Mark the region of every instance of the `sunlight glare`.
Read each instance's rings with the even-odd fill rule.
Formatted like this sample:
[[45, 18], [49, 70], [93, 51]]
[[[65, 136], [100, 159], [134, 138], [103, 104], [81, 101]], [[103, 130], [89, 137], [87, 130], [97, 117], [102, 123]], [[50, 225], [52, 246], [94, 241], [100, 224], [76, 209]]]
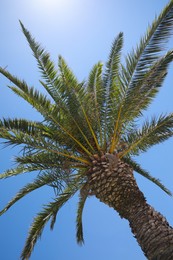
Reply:
[[38, 6], [42, 9], [50, 9], [48, 10], [52, 9], [52, 11], [55, 7], [64, 8], [68, 6], [69, 2], [68, 0], [35, 0], [35, 4], [36, 2]]

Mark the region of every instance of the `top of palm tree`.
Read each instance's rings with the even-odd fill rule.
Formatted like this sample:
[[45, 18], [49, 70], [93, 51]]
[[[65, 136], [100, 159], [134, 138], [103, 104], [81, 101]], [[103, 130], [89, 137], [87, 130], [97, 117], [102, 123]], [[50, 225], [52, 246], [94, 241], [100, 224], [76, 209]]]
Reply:
[[[56, 189], [56, 196], [55, 200], [43, 208], [34, 220], [22, 255], [22, 259], [28, 259], [37, 240], [40, 236], [46, 223], [51, 219], [51, 228], [53, 228], [58, 210], [77, 192], [86, 186], [86, 174], [90, 167], [92, 160], [107, 153], [111, 154], [116, 153], [120, 159], [131, 165], [134, 170], [154, 183], [171, 196], [171, 193], [159, 180], [153, 177], [137, 163], [133, 158], [151, 147], [168, 139], [173, 136], [173, 113], [156, 117], [146, 120], [143, 124], [139, 124], [140, 119], [160, 89], [167, 74], [168, 68], [173, 59], [173, 50], [165, 51], [165, 45], [173, 31], [173, 1], [170, 1], [161, 13], [148, 28], [146, 33], [137, 46], [127, 55], [124, 63], [121, 62], [121, 55], [123, 44], [123, 33], [119, 33], [113, 42], [106, 66], [99, 62], [93, 66], [87, 81], [79, 82], [62, 57], [58, 57], [58, 68], [56, 68], [49, 55], [35, 40], [27, 29], [20, 23], [24, 34], [37, 61], [42, 77], [41, 84], [46, 90], [48, 95], [44, 95], [34, 88], [10, 73], [6, 69], [0, 68], [0, 73], [9, 79], [13, 85], [9, 86], [11, 90], [31, 104], [45, 119], [41, 122], [30, 121], [23, 119], [0, 119], [0, 136], [9, 145], [18, 145], [22, 147], [22, 155], [15, 158], [17, 164], [16, 168], [10, 169], [1, 174], [0, 178], [6, 178], [28, 172], [35, 171], [39, 172], [35, 180], [20, 190], [1, 212], [2, 215], [16, 202], [30, 192], [45, 185], [49, 185]], [[88, 193], [80, 195], [77, 217], [77, 239], [78, 243], [83, 243], [82, 218], [82, 212]]]

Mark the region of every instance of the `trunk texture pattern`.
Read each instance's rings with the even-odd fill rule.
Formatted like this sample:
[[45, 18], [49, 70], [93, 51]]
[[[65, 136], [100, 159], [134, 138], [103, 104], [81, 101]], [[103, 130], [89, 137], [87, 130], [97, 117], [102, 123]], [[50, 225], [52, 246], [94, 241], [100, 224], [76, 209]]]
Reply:
[[90, 188], [90, 192], [96, 196], [100, 201], [114, 208], [119, 214], [123, 218], [128, 220], [132, 231], [146, 257], [150, 260], [173, 260], [173, 229], [164, 217], [147, 203], [143, 193], [139, 189], [133, 174], [133, 169], [127, 164], [117, 158], [116, 154], [108, 154], [100, 156], [95, 155], [92, 160], [93, 167], [88, 172], [88, 185]]

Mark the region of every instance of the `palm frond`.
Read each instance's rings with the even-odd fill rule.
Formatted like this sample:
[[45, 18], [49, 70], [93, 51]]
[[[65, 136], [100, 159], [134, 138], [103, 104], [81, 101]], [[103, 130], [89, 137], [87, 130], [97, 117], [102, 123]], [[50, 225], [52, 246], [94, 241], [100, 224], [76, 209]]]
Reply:
[[[56, 105], [54, 107], [52, 111], [52, 113], [59, 116], [59, 118], [58, 122], [63, 121], [63, 125], [64, 125], [68, 126], [69, 132], [71, 132], [72, 135], [78, 137], [76, 138], [82, 142], [82, 138], [85, 140], [89, 148], [91, 148], [92, 151], [93, 149], [93, 148], [90, 143], [85, 133], [84, 134], [85, 128], [83, 131], [79, 124], [80, 122], [79, 118], [77, 116], [76, 111], [73, 110], [72, 107], [73, 106], [75, 106], [75, 102], [73, 103], [72, 101], [72, 106], [68, 108], [67, 103], [67, 99], [71, 100], [70, 96], [65, 98], [64, 95], [66, 87], [63, 86], [62, 82], [60, 83], [62, 86], [62, 90], [59, 91], [62, 92], [62, 96], [61, 96], [59, 101], [55, 100], [56, 101]], [[40, 81], [44, 88], [47, 88], [47, 85], [41, 81]], [[72, 126], [75, 125], [75, 127]], [[62, 128], [61, 125], [60, 128]], [[63, 89], [64, 87], [64, 91]]]
[[143, 110], [148, 108], [149, 105], [160, 89], [167, 74], [168, 66], [172, 62], [173, 58], [173, 51], [169, 51], [154, 64], [145, 74], [144, 78], [130, 88], [125, 97], [120, 103], [116, 120], [112, 142], [110, 151], [113, 152], [118, 141], [119, 136], [123, 129], [127, 128], [128, 121], [133, 121], [136, 117], [140, 116]]
[[[42, 81], [41, 83], [58, 105], [60, 107], [67, 112], [67, 115], [70, 114], [70, 116], [74, 122], [79, 122], [79, 117], [78, 120], [75, 119], [77, 110], [74, 111], [75, 107], [78, 108], [78, 103], [74, 99], [75, 95], [71, 95], [71, 88], [69, 92], [69, 86], [76, 89], [79, 95], [80, 92], [84, 90], [81, 87], [79, 92], [79, 84], [77, 80], [73, 74], [70, 70], [62, 57], [60, 55], [59, 60], [60, 76], [57, 76], [57, 72], [54, 66], [54, 63], [51, 61], [50, 56], [35, 40], [31, 35], [29, 31], [25, 28], [21, 22], [20, 22], [23, 31], [38, 63], [38, 65], [42, 73], [43, 78], [47, 81], [45, 85]], [[89, 143], [88, 139], [86, 137], [80, 129], [78, 129], [83, 135], [85, 139]], [[67, 104], [67, 98], [68, 100], [68, 107]], [[62, 81], [63, 78], [63, 83]]]
[[4, 214], [8, 209], [12, 207], [15, 203], [28, 194], [35, 190], [44, 186], [44, 185], [48, 185], [52, 182], [54, 181], [54, 177], [48, 173], [43, 173], [45, 174], [40, 175], [31, 183], [29, 183], [21, 189], [19, 191], [8, 203], [3, 210], [0, 211], [0, 215]]
[[168, 115], [161, 115], [158, 119], [154, 117], [153, 117], [151, 121], [146, 121], [142, 126], [140, 130], [135, 130], [127, 136], [126, 141], [127, 144], [129, 144], [126, 149], [122, 152], [121, 158], [128, 154], [134, 155], [138, 155], [140, 152], [144, 152], [148, 150], [150, 147], [165, 141], [171, 137], [173, 136], [173, 115], [172, 113]]
[[[63, 89], [65, 90], [64, 94], [66, 99], [66, 102], [68, 106], [70, 111], [73, 111], [73, 115], [75, 115], [75, 121], [83, 125], [83, 129], [85, 129], [85, 135], [88, 136], [89, 141], [92, 137], [98, 150], [100, 149], [96, 135], [96, 134], [93, 129], [89, 116], [85, 109], [83, 105], [87, 96], [84, 90], [83, 85], [79, 84], [77, 80], [72, 72], [67, 65], [64, 59], [60, 56], [59, 57], [59, 68], [61, 73], [60, 75], [63, 85], [67, 88]], [[88, 98], [87, 101], [89, 101]]]
[[[29, 141], [28, 139], [28, 136], [21, 131], [20, 130], [20, 134], [17, 132], [13, 131], [14, 134], [15, 132], [15, 137], [5, 128], [7, 128], [4, 124], [4, 128], [0, 130], [0, 137], [5, 139], [9, 140], [9, 144], [11, 141], [11, 144], [20, 144], [25, 143], [26, 141], [27, 145]], [[47, 109], [47, 111], [45, 110], [48, 115], [51, 119], [59, 128], [62, 134], [63, 133], [65, 135], [64, 138], [65, 140], [65, 136], [68, 136], [73, 142], [73, 146], [74, 144], [74, 143], [79, 147], [85, 152], [89, 155], [91, 155], [91, 154], [85, 146], [76, 138], [63, 126], [59, 123], [57, 119], [50, 113], [53, 112]], [[36, 147], [36, 144], [35, 146], [33, 141], [32, 143], [33, 147]], [[37, 149], [39, 147], [41, 148], [42, 145], [38, 146], [37, 145]], [[44, 140], [43, 139], [40, 134], [40, 139]], [[36, 140], [38, 144], [38, 139], [37, 141], [35, 137], [35, 142]], [[40, 102], [39, 107], [41, 103], [42, 102]], [[25, 140], [25, 142], [23, 141]], [[23, 93], [22, 94], [23, 96]], [[30, 143], [31, 145], [31, 142]]]
[[[61, 81], [62, 88], [61, 93], [62, 91], [62, 97], [58, 103], [58, 110], [56, 109], [56, 105], [54, 111], [55, 114], [59, 114], [60, 118], [62, 118], [63, 122], [63, 125], [67, 125], [70, 130], [73, 136], [77, 136], [78, 140], [79, 140], [82, 142], [86, 142], [88, 146], [89, 149], [94, 150], [94, 149], [87, 135], [86, 127], [84, 126], [84, 122], [83, 118], [79, 117], [78, 112], [79, 107], [75, 109], [74, 110], [76, 102], [71, 102], [72, 100], [70, 94], [69, 96], [70, 91], [65, 96], [66, 89], [66, 85], [62, 84], [62, 82]], [[45, 85], [42, 81], [41, 83], [46, 89], [46, 83]], [[69, 107], [67, 100], [70, 100], [70, 104], [71, 104]], [[82, 125], [82, 127], [79, 126]]]
[[37, 122], [24, 119], [16, 119], [18, 118], [10, 119], [11, 118], [5, 119], [5, 118], [0, 120], [0, 136], [4, 138], [5, 138], [5, 134], [10, 136], [10, 134], [15, 135], [16, 132], [25, 134], [29, 136], [34, 136], [39, 138], [39, 136], [46, 137], [52, 137], [51, 134], [51, 129], [42, 124], [41, 122]]
[[[78, 173], [72, 177], [71, 181], [67, 183], [66, 187], [63, 192], [59, 195], [58, 202], [62, 205], [63, 205], [81, 188], [83, 182], [83, 178], [84, 178], [82, 173], [84, 172], [82, 171], [78, 171]], [[53, 230], [56, 220], [57, 214], [59, 210], [59, 209], [53, 213], [50, 225], [51, 230]]]
[[27, 172], [38, 171], [42, 170], [42, 167], [39, 165], [29, 165], [31, 166], [24, 165], [26, 166], [19, 165], [21, 166], [17, 166], [16, 168], [9, 169], [0, 174], [0, 179], [3, 179], [8, 178], [14, 176], [18, 176], [16, 175], [22, 174]]
[[48, 167], [58, 167], [63, 164], [64, 160], [65, 159], [61, 157], [57, 154], [48, 152], [33, 152], [33, 153], [31, 151], [23, 153], [27, 155], [23, 156], [18, 156], [14, 157], [14, 161], [22, 165], [27, 164], [35, 164], [46, 165]]
[[172, 195], [171, 191], [164, 186], [159, 179], [157, 179], [150, 175], [148, 171], [144, 170], [138, 163], [131, 158], [127, 157], [126, 157], [122, 159], [124, 160], [122, 161], [125, 161], [127, 163], [132, 167], [134, 171], [138, 173], [142, 176], [146, 178], [150, 181], [152, 182], [160, 188], [166, 193], [171, 196], [172, 196]]
[[[108, 125], [110, 125], [109, 120], [110, 118], [114, 117], [115, 113], [117, 117], [117, 105], [119, 104], [119, 100], [121, 96], [121, 90], [119, 76], [120, 62], [121, 52], [123, 44], [123, 33], [119, 33], [119, 34], [115, 39], [113, 43], [109, 57], [106, 65], [106, 69], [103, 80], [103, 83], [105, 87], [105, 101], [104, 110], [105, 108], [104, 115], [104, 131], [109, 132]], [[115, 134], [113, 134], [111, 151], [113, 148], [115, 141]], [[112, 114], [113, 111], [114, 114]]]
[[42, 211], [36, 216], [30, 228], [28, 237], [25, 244], [21, 257], [22, 260], [25, 260], [29, 258], [32, 252], [37, 241], [41, 236], [44, 228], [47, 223], [50, 219], [52, 219], [51, 224], [51, 229], [53, 229], [55, 221], [56, 221], [56, 216], [61, 207], [75, 194], [78, 188], [74, 185], [69, 187], [52, 202], [51, 202], [45, 206], [44, 207]]
[[129, 87], [134, 86], [138, 81], [142, 79], [146, 72], [159, 57], [160, 57], [161, 53], [164, 49], [165, 45], [170, 37], [173, 31], [172, 32], [173, 24], [173, 1], [170, 1], [166, 7], [163, 10], [158, 17], [156, 17], [151, 26], [149, 26], [146, 33], [143, 38], [142, 37], [140, 43], [137, 47], [135, 51], [134, 49], [131, 54], [128, 55], [126, 61], [127, 67], [127, 71], [126, 75], [128, 75], [127, 80]]
[[82, 98], [85, 98], [85, 94], [83, 86], [83, 84], [79, 84], [78, 80], [77, 79], [74, 74], [68, 66], [62, 56], [59, 56], [58, 64], [60, 73], [59, 78], [59, 79], [61, 82], [62, 89], [61, 90], [63, 94], [63, 98], [69, 111], [71, 111], [71, 114], [73, 114], [75, 121], [80, 122], [81, 118], [79, 113], [80, 109], [80, 101], [84, 99]]
[[3, 126], [0, 130], [0, 136], [1, 138], [6, 139], [5, 144], [8, 145], [23, 145], [26, 150], [34, 149], [35, 153], [37, 151], [42, 151], [42, 152], [46, 151], [53, 154], [57, 154], [59, 156], [64, 158], [68, 158], [76, 161], [81, 162], [87, 165], [90, 165], [90, 162], [79, 156], [76, 156], [67, 151], [67, 149], [60, 147], [58, 143], [53, 141], [47, 137], [44, 137], [41, 132], [37, 132], [37, 136], [35, 132], [35, 135], [28, 134], [20, 129], [14, 130], [16, 129], [9, 128], [8, 130], [7, 125], [5, 129]]
[[83, 244], [84, 242], [83, 231], [82, 216], [85, 203], [87, 199], [88, 194], [86, 193], [85, 195], [81, 195], [79, 196], [79, 200], [77, 212], [76, 225], [76, 235], [77, 243], [79, 244]]
[[61, 195], [61, 199], [55, 199], [55, 201], [48, 204], [49, 205], [44, 206], [44, 208], [35, 218], [30, 228], [28, 237], [26, 241], [26, 243], [21, 256], [21, 259], [24, 260], [29, 258], [31, 254], [38, 239], [40, 238], [44, 228], [48, 221], [51, 219], [55, 212], [57, 213], [57, 212], [63, 205], [71, 196], [71, 194], [66, 195], [62, 196]]
[[[121, 98], [118, 103], [117, 113], [117, 117], [114, 129], [114, 133], [110, 150], [111, 152], [115, 149], [122, 131], [123, 125], [124, 120], [129, 121], [133, 117], [129, 118], [129, 113], [125, 114], [126, 110], [131, 111], [127, 106], [131, 103], [135, 103], [133, 97], [137, 95], [137, 93], [134, 93], [134, 89], [142, 85], [143, 80], [145, 83], [145, 78], [147, 74], [151, 68], [158, 60], [162, 54], [163, 49], [169, 38], [172, 33], [173, 23], [173, 2], [171, 1], [164, 9], [161, 13], [154, 21], [148, 29], [146, 34], [141, 40], [139, 46], [129, 54], [126, 58], [126, 67], [122, 66], [120, 76], [121, 87], [123, 91], [122, 92]], [[160, 78], [160, 82], [164, 80], [165, 74]], [[150, 102], [151, 100], [151, 96], [146, 100]], [[142, 109], [146, 107], [142, 102]], [[154, 95], [153, 91], [152, 93], [153, 97]], [[138, 112], [141, 112], [140, 108]], [[128, 100], [126, 100], [128, 96]], [[139, 105], [139, 101], [137, 105]]]
[[96, 119], [91, 121], [94, 129], [98, 129], [98, 130], [100, 137], [100, 141], [101, 145], [103, 144], [102, 127], [101, 123], [102, 124], [101, 119], [103, 112], [103, 107], [105, 100], [105, 91], [102, 78], [102, 72], [103, 64], [100, 62], [98, 62], [98, 63], [94, 65], [89, 75], [88, 81], [87, 84], [87, 91], [89, 98], [90, 101], [89, 104], [87, 99], [87, 104], [86, 102], [85, 107], [87, 107], [88, 115], [89, 113], [90, 117]]
[[112, 45], [111, 51], [106, 65], [106, 70], [105, 72], [103, 81], [106, 88], [106, 95], [109, 95], [111, 91], [114, 91], [114, 84], [116, 84], [116, 79], [119, 73], [120, 60], [122, 47], [123, 43], [123, 34], [121, 31], [118, 36], [115, 39]]
[[59, 94], [58, 90], [60, 87], [60, 83], [58, 80], [57, 69], [56, 69], [54, 64], [51, 60], [50, 55], [48, 52], [46, 52], [44, 48], [42, 48], [40, 44], [33, 38], [31, 34], [24, 26], [20, 20], [20, 24], [23, 32], [36, 59], [37, 60], [38, 66], [42, 74], [42, 76], [46, 83], [44, 86], [47, 91], [50, 95], [55, 101], [55, 102], [59, 104], [61, 102], [62, 105], [60, 93]]
[[[80, 85], [72, 72], [68, 67], [63, 58], [59, 55], [59, 65], [60, 73], [59, 77], [52, 61], [51, 62], [50, 56], [35, 40], [21, 22], [20, 22], [24, 35], [25, 35], [30, 46], [38, 63], [38, 65], [42, 73], [43, 78], [47, 81], [45, 85], [42, 81], [41, 83], [58, 105], [65, 110], [70, 117], [68, 120], [72, 118], [73, 123], [81, 122], [78, 112], [79, 104], [78, 99], [76, 99], [76, 93], [74, 96], [73, 93], [74, 89], [79, 98], [82, 93], [82, 100], [84, 97], [84, 93], [83, 89]], [[78, 128], [78, 123], [77, 127], [79, 131], [83, 136], [89, 145], [91, 146], [86, 136], [80, 128]], [[70, 85], [70, 90], [69, 88]]]
[[[93, 102], [94, 100], [95, 104], [101, 104], [103, 103], [103, 86], [102, 77], [103, 63], [99, 62], [96, 64], [95, 64], [89, 74], [87, 85], [87, 90], [89, 94], [93, 97]], [[96, 105], [97, 108], [98, 105]]]
[[[15, 124], [15, 122], [11, 120], [8, 120], [9, 125], [5, 124], [7, 123], [7, 119], [3, 122], [1, 121], [0, 133], [0, 137], [7, 140], [6, 141], [5, 143], [11, 145], [18, 145], [22, 144], [28, 146], [28, 148], [38, 149], [42, 149], [44, 150], [48, 149], [49, 150], [51, 144], [51, 150], [54, 147], [56, 153], [57, 148], [59, 147], [45, 137], [38, 131], [33, 133], [33, 131], [31, 132], [29, 128], [25, 128], [25, 131], [23, 131], [23, 125]], [[18, 123], [22, 123], [24, 122], [15, 121]], [[28, 126], [32, 125], [33, 124], [28, 124]]]
[[66, 135], [70, 136], [71, 139], [84, 150], [87, 154], [91, 155], [89, 151], [84, 147], [80, 141], [79, 141], [59, 122], [59, 118], [57, 118], [57, 111], [54, 110], [54, 106], [52, 106], [51, 102], [43, 95], [37, 91], [33, 88], [29, 88], [25, 82], [18, 79], [17, 77], [13, 76], [7, 71], [1, 68], [0, 67], [0, 72], [16, 85], [19, 88], [14, 87], [10, 87], [14, 92], [23, 98], [38, 110], [44, 117], [48, 122], [50, 121], [60, 128], [65, 134]]
[[9, 87], [13, 92], [21, 97], [34, 107], [38, 112], [42, 114], [45, 119], [53, 121], [56, 119], [52, 120], [54, 118], [52, 115], [52, 111], [53, 107], [50, 100], [44, 95], [39, 92], [32, 87], [29, 87], [26, 82], [21, 80], [15, 76], [14, 76], [6, 70], [0, 67], [0, 73], [2, 74], [14, 84], [18, 87], [11, 86]]
[[142, 111], [143, 110], [147, 108], [160, 89], [167, 74], [169, 64], [172, 62], [173, 58], [173, 51], [169, 51], [163, 56], [155, 62], [153, 66], [148, 70], [142, 80], [138, 81], [138, 83], [134, 84], [129, 90], [126, 98], [124, 102], [123, 112], [123, 116], [124, 120], [132, 120], [140, 115], [141, 115]]

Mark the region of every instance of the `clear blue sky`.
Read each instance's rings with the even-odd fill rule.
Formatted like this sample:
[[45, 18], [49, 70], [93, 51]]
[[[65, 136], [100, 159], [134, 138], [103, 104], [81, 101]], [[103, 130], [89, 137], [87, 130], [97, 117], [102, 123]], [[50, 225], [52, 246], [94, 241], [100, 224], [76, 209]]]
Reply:
[[[25, 79], [29, 84], [41, 89], [38, 83], [39, 75], [36, 63], [21, 31], [18, 20], [20, 19], [36, 38], [51, 54], [55, 63], [59, 54], [63, 56], [80, 80], [85, 79], [93, 65], [100, 60], [105, 62], [108, 56], [112, 41], [119, 32], [123, 30], [125, 37], [124, 54], [131, 50], [136, 44], [144, 33], [148, 25], [166, 4], [168, 0], [147, 0], [143, 1], [131, 0], [33, 0], [1, 1], [0, 16], [0, 66], [8, 66], [9, 71], [18, 76]], [[80, 248], [75, 242], [75, 223], [76, 197], [60, 211], [53, 233], [46, 228], [32, 255], [31, 260], [86, 260], [90, 259], [109, 260], [141, 260], [145, 259], [130, 231], [127, 221], [120, 219], [117, 213], [94, 198], [89, 198], [85, 207], [83, 220], [85, 235], [85, 245]], [[26, 197], [0, 218], [0, 260], [18, 260], [26, 237], [27, 231], [34, 215], [41, 209], [41, 205], [50, 201], [55, 196], [51, 189], [46, 188]], [[138, 162], [142, 163], [143, 167], [151, 172], [154, 176], [159, 178], [173, 192], [173, 171], [172, 167], [173, 155], [173, 139], [165, 143], [150, 150], [138, 158]], [[40, 116], [28, 105], [12, 93], [6, 86], [9, 82], [0, 75], [0, 117], [18, 117], [39, 120]], [[173, 200], [152, 184], [140, 176], [135, 175], [141, 189], [144, 193], [149, 203], [165, 216], [173, 226]], [[173, 65], [160, 93], [146, 115], [173, 111]], [[25, 183], [32, 180], [35, 174], [27, 174], [18, 177], [0, 181], [0, 208], [2, 208]], [[0, 149], [0, 172], [13, 166], [13, 157], [17, 151], [16, 147], [12, 150], [8, 149]], [[169, 48], [173, 48], [173, 37], [169, 44]]]

